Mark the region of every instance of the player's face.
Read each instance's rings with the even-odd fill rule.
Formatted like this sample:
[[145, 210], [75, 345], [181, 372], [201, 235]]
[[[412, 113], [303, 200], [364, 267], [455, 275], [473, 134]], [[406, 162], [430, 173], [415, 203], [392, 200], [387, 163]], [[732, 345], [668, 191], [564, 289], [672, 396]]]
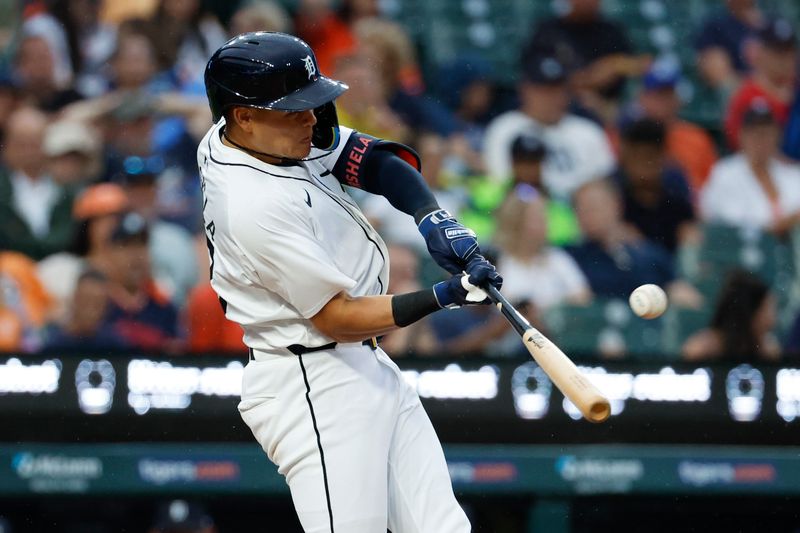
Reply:
[[265, 153], [278, 155], [290, 159], [300, 159], [308, 156], [310, 151], [313, 128], [317, 121], [312, 109], [299, 112], [287, 112], [257, 109], [253, 109], [252, 117], [248, 131], [250, 138], [248, 146]]

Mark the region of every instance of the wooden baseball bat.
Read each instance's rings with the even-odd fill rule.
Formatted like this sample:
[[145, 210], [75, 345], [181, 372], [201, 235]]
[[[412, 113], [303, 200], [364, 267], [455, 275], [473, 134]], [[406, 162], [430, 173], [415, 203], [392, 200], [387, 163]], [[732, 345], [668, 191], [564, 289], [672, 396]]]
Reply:
[[557, 387], [580, 411], [587, 420], [594, 423], [601, 423], [609, 417], [611, 409], [608, 399], [590, 382], [580, 372], [573, 362], [564, 354], [562, 350], [529, 323], [506, 299], [495, 287], [489, 286], [483, 288], [518, 334], [521, 335], [524, 344], [533, 358], [546, 373]]

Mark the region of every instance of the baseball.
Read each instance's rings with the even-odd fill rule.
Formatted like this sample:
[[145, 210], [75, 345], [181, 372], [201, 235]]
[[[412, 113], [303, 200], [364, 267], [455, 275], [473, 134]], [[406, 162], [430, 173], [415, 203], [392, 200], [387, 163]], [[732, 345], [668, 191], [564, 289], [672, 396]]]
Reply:
[[629, 302], [630, 306], [636, 315], [642, 318], [649, 319], [653, 319], [659, 317], [666, 310], [668, 303], [667, 295], [662, 288], [654, 284], [646, 284], [636, 288], [631, 294], [629, 298]]

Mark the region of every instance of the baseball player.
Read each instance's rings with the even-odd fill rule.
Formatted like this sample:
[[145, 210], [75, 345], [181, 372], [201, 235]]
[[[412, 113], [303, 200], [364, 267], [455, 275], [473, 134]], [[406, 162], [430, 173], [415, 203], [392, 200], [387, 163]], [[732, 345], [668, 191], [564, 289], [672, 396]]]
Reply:
[[[211, 262], [211, 282], [229, 319], [241, 324], [251, 357], [244, 372], [239, 412], [268, 456], [286, 478], [300, 522], [307, 532], [374, 533], [389, 530], [395, 533], [450, 533], [470, 531], [470, 524], [454, 497], [442, 448], [415, 391], [404, 380], [398, 368], [379, 347], [375, 338], [442, 308], [489, 301], [479, 286], [503, 283], [493, 266], [481, 256], [475, 235], [438, 206], [419, 171], [420, 163], [412, 149], [339, 126], [333, 102], [348, 86], [321, 75], [313, 52], [305, 42], [287, 34], [259, 32], [236, 36], [213, 54], [205, 71], [206, 90], [215, 123], [197, 148], [204, 199], [204, 221]], [[384, 195], [394, 207], [414, 217], [432, 255], [453, 277], [429, 289], [409, 294], [385, 295], [389, 272], [386, 246], [341, 184]]]

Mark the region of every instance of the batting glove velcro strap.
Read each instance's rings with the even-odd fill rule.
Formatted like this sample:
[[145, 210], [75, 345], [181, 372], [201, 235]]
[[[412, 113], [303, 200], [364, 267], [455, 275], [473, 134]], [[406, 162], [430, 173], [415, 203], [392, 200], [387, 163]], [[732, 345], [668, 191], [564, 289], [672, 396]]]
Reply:
[[459, 223], [449, 212], [443, 209], [438, 209], [428, 214], [419, 222], [418, 229], [424, 238], [431, 257], [443, 268], [452, 274], [460, 274], [476, 254], [481, 254], [475, 232]]

